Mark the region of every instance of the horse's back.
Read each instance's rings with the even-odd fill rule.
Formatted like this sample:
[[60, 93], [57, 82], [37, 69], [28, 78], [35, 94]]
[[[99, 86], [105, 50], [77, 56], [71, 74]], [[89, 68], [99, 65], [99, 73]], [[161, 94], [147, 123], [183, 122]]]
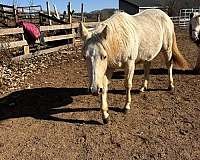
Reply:
[[139, 13], [132, 16], [135, 19], [139, 19], [136, 21], [141, 21], [145, 19], [148, 22], [153, 20], [154, 23], [158, 23], [165, 22], [169, 23], [171, 26], [173, 23], [170, 18], [166, 13], [159, 9], [148, 9], [144, 11]]
[[172, 42], [173, 35], [174, 31], [174, 27], [173, 23], [168, 15], [164, 12], [160, 10], [156, 9], [149, 9], [144, 11], [133, 16], [132, 16], [136, 24], [136, 28], [140, 45], [139, 48], [139, 52], [138, 59], [147, 60], [152, 60], [160, 51], [163, 47], [165, 45], [169, 46], [168, 44]]
[[168, 41], [172, 40], [172, 36], [174, 31], [173, 24], [168, 15], [162, 11], [157, 9], [149, 9], [135, 15], [130, 15], [124, 12], [118, 12], [105, 21], [100, 23], [96, 28], [94, 32], [101, 33], [101, 32], [105, 25], [107, 25], [109, 29], [107, 39], [103, 42], [106, 47], [106, 52], [110, 54], [108, 55], [113, 62], [112, 63], [120, 61], [124, 62], [130, 57], [139, 61], [147, 60], [149, 61], [153, 59], [160, 51], [163, 46], [163, 43], [168, 43]]

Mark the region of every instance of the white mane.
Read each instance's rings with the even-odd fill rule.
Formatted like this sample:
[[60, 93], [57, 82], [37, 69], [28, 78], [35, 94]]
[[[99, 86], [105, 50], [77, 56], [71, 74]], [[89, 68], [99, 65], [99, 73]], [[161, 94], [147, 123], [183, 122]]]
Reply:
[[121, 51], [124, 50], [128, 49], [128, 45], [127, 38], [128, 40], [130, 36], [133, 36], [134, 26], [133, 20], [132, 16], [131, 16], [124, 12], [120, 12], [118, 11], [108, 19], [101, 23], [97, 26], [94, 32], [99, 33], [100, 33], [105, 26], [106, 24], [108, 28], [107, 37], [107, 39], [102, 43], [104, 46], [104, 47], [109, 55], [110, 56], [118, 56], [114, 54], [116, 54]]

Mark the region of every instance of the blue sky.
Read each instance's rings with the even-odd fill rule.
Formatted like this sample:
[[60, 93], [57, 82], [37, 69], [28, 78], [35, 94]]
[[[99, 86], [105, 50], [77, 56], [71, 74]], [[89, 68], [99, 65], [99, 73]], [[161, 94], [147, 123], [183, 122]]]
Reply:
[[[71, 0], [72, 6], [72, 7], [75, 11], [76, 12], [80, 12], [80, 9], [81, 3], [84, 3], [84, 7], [86, 12], [91, 12], [89, 11], [97, 10], [105, 8], [118, 8], [118, 0]], [[0, 3], [11, 5], [13, 4], [13, 1], [18, 2], [16, 3], [20, 6], [25, 6], [29, 5], [29, 2], [32, 1], [34, 5], [42, 5], [42, 7], [46, 9], [46, 0], [4, 0], [0, 0]], [[49, 0], [49, 1], [51, 5], [52, 6], [52, 4], [56, 4], [58, 10], [62, 12], [65, 10], [66, 10], [67, 2], [69, 2], [69, 0]], [[50, 8], [54, 9], [53, 8], [53, 7]]]

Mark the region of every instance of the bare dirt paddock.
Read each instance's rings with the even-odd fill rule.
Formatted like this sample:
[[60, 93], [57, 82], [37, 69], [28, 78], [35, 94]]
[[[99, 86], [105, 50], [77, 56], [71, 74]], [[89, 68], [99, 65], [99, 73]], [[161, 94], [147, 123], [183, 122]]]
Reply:
[[[0, 160], [7, 160], [11, 159], [16, 160], [63, 159], [67, 160], [100, 159], [108, 159], [119, 160], [123, 159], [142, 160], [160, 159], [173, 160], [200, 160], [200, 75], [194, 75], [191, 70], [185, 71], [174, 69], [174, 78], [176, 90], [172, 93], [167, 90], [168, 85], [167, 70], [164, 64], [159, 57], [154, 60], [152, 66], [149, 90], [147, 92], [138, 94], [138, 91], [143, 81], [143, 76], [141, 66], [137, 67], [133, 82], [132, 99], [133, 99], [131, 111], [126, 116], [122, 111], [125, 101], [125, 93], [123, 85], [123, 75], [119, 72], [115, 73], [110, 88], [108, 99], [110, 108], [111, 122], [107, 125], [103, 126], [99, 107], [100, 103], [98, 97], [94, 97], [88, 94], [87, 89], [87, 75], [85, 63], [80, 54], [69, 50], [64, 50], [56, 54], [62, 55], [62, 58], [54, 60], [56, 62], [39, 72], [35, 71], [30, 74], [26, 79], [20, 90], [7, 93], [2, 92], [0, 100]], [[190, 63], [194, 66], [198, 51], [196, 46], [191, 43], [187, 33], [178, 31], [177, 38], [179, 48], [186, 57]]]

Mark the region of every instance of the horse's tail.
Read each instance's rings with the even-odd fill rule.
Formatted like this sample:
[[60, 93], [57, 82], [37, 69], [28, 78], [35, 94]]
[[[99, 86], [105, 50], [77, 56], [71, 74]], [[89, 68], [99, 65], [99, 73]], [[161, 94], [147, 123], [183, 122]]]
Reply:
[[183, 69], [188, 69], [189, 67], [189, 63], [187, 61], [180, 52], [177, 46], [176, 37], [175, 32], [173, 33], [173, 37], [172, 52], [172, 58], [174, 63]]

